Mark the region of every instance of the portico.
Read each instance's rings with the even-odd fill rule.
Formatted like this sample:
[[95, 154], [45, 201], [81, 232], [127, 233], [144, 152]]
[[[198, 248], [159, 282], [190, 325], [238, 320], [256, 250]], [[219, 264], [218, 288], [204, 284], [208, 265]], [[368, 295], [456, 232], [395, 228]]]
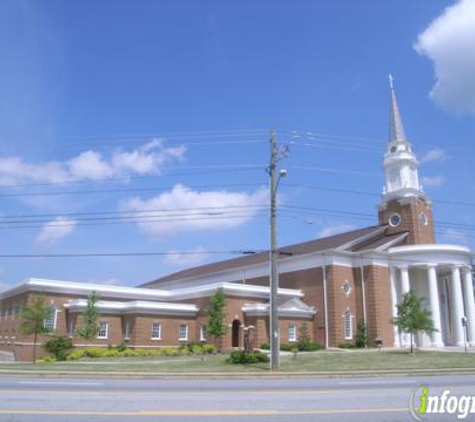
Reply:
[[[390, 271], [392, 312], [393, 318], [398, 314], [396, 305], [408, 291], [412, 290], [425, 299], [424, 305], [431, 313], [436, 331], [431, 336], [421, 335], [415, 340], [418, 346], [425, 347], [464, 346], [465, 341], [471, 346], [475, 345], [475, 303], [473, 291], [473, 283], [470, 263], [471, 255], [469, 248], [450, 245], [412, 245], [392, 248], [388, 251], [391, 257]], [[394, 336], [394, 347], [410, 347], [410, 341], [407, 335], [399, 334], [395, 327]], [[466, 320], [466, 328], [462, 323]]]

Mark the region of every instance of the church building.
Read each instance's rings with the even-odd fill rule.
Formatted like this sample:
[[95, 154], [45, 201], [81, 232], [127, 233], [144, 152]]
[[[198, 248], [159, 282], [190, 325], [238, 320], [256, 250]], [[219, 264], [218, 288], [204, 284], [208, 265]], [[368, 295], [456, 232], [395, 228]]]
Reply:
[[[421, 335], [414, 340], [419, 347], [463, 346], [466, 338], [470, 346], [475, 346], [475, 306], [471, 267], [472, 253], [469, 248], [457, 245], [437, 244], [435, 239], [432, 203], [424, 192], [419, 180], [418, 169], [419, 163], [405, 134], [392, 83], [390, 89], [390, 123], [389, 138], [383, 160], [385, 185], [378, 209], [378, 222], [373, 226], [280, 248], [278, 260], [279, 286], [278, 292], [280, 341], [284, 343], [297, 342], [300, 331], [305, 329], [312, 340], [329, 347], [354, 342], [358, 322], [365, 322], [371, 345], [381, 340], [383, 347], [409, 347], [409, 337], [400, 334], [390, 321], [396, 314], [396, 306], [404, 293], [412, 290], [424, 298], [424, 306], [430, 311], [437, 331], [431, 336]], [[32, 336], [23, 336], [19, 329], [19, 310], [35, 294], [41, 293], [51, 305], [51, 317], [43, 323], [56, 334], [70, 336], [78, 348], [86, 346], [76, 332], [87, 304], [87, 296], [95, 290], [101, 299], [98, 305], [100, 314], [99, 334], [92, 344], [103, 347], [125, 343], [130, 347], [147, 348], [176, 346], [193, 341], [210, 341], [206, 334], [207, 312], [210, 297], [220, 288], [225, 292], [227, 333], [221, 341], [221, 347], [225, 349], [242, 347], [246, 338], [254, 348], [269, 341], [269, 255], [264, 252], [187, 269], [135, 287], [113, 286], [31, 278], [0, 294], [0, 351], [13, 352], [17, 360], [31, 360]], [[40, 342], [49, 338], [43, 335]]]

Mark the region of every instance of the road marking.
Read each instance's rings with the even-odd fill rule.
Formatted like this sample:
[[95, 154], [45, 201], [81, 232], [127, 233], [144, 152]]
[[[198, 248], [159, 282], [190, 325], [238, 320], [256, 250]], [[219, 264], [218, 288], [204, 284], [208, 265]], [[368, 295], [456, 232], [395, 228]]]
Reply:
[[72, 382], [52, 381], [19, 381], [18, 384], [33, 385], [62, 385], [83, 386], [100, 386], [104, 385], [104, 383], [96, 382]]
[[[163, 391], [159, 390], [155, 391], [128, 391], [122, 390], [110, 391], [104, 391], [100, 390], [94, 391], [89, 390], [85, 391], [77, 390], [72, 390], [68, 391], [62, 390], [31, 390], [27, 389], [13, 390], [0, 389], [1, 394], [71, 394], [76, 395], [80, 394], [95, 395], [116, 395], [120, 394], [131, 395], [174, 395], [178, 396], [187, 395], [197, 395], [201, 396], [206, 394], [221, 395], [236, 395], [244, 392], [242, 391], [205, 390], [195, 391]], [[244, 391], [246, 395], [287, 395], [328, 394], [354, 394], [356, 389], [332, 389], [330, 390], [255, 390], [257, 391], [248, 390]], [[403, 391], [407, 389], [401, 387], [395, 388], [386, 387], [388, 388], [368, 389], [358, 389], [357, 393], [369, 393], [374, 394], [379, 392], [400, 390]]]
[[188, 416], [192, 417], [197, 416], [269, 416], [316, 414], [343, 414], [366, 413], [381, 413], [408, 412], [408, 408], [362, 408], [358, 409], [321, 409], [299, 410], [282, 410], [282, 411], [271, 409], [239, 410], [163, 410], [151, 411], [123, 412], [82, 411], [42, 410], [0, 410], [0, 414], [25, 414], [41, 416], [41, 415], [48, 416], [58, 415], [67, 416], [108, 416], [112, 417], [123, 416], [141, 416], [145, 417], [156, 416]]
[[419, 383], [417, 381], [407, 380], [403, 380], [395, 381], [391, 380], [388, 380], [384, 381], [342, 381], [338, 383], [341, 385], [352, 385], [369, 384], [367, 385], [374, 384], [409, 384], [411, 385]]

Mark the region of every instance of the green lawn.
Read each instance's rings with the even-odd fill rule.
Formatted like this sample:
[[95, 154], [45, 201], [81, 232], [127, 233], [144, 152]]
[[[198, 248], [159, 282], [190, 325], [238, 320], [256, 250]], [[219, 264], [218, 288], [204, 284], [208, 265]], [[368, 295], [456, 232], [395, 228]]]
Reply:
[[[281, 357], [281, 371], [286, 372], [341, 373], [353, 371], [383, 371], [436, 370], [442, 368], [471, 368], [475, 374], [475, 354], [452, 353], [446, 352], [419, 352], [414, 355], [399, 352], [364, 352], [334, 353], [320, 352], [299, 354], [295, 360], [292, 356]], [[230, 372], [243, 373], [268, 373], [268, 364], [242, 365], [233, 365], [226, 362], [227, 355], [216, 355], [203, 358], [199, 356], [165, 357], [160, 356], [148, 357], [102, 358], [81, 360], [72, 362], [40, 363], [36, 365], [0, 363], [0, 371], [11, 370], [31, 370], [41, 372], [78, 372], [153, 373], [226, 373]]]

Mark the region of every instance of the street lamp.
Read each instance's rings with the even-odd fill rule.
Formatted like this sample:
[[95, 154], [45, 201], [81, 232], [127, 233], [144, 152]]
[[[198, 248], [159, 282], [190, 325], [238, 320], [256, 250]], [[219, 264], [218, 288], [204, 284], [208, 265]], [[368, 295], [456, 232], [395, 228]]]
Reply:
[[278, 176], [276, 178], [276, 165], [278, 152], [276, 148], [275, 137], [275, 131], [272, 129], [270, 139], [270, 164], [269, 168], [270, 184], [270, 302], [269, 311], [271, 366], [271, 370], [275, 371], [279, 369], [279, 354], [280, 350], [279, 339], [278, 311], [277, 306], [278, 277], [277, 264], [276, 214], [276, 204], [277, 190], [280, 180], [287, 175], [287, 170], [283, 169], [279, 170]]

